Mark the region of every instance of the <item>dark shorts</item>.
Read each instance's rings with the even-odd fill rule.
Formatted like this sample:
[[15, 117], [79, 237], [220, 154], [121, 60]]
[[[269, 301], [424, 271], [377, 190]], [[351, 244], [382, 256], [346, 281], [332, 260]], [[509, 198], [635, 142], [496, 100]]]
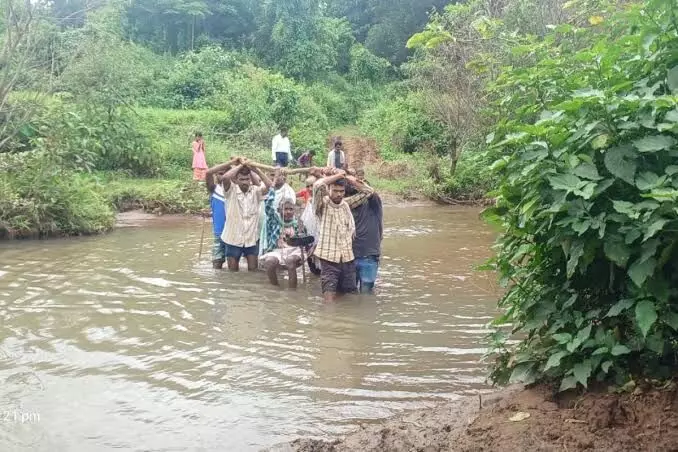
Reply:
[[360, 257], [356, 258], [356, 274], [357, 282], [359, 285], [361, 293], [369, 293], [373, 292], [378, 272], [379, 264], [379, 256], [367, 256], [365, 257]]
[[258, 255], [258, 242], [256, 245], [249, 247], [242, 247], [226, 244], [226, 249], [225, 254], [227, 258], [232, 258], [239, 259], [244, 256]]
[[284, 167], [287, 167], [289, 162], [289, 155], [286, 153], [282, 153], [278, 152], [277, 154], [276, 152], [276, 162], [275, 160], [276, 166]]
[[356, 280], [356, 270], [355, 261], [340, 263], [330, 262], [319, 258], [321, 270], [321, 281], [322, 293], [354, 293], [357, 291]]

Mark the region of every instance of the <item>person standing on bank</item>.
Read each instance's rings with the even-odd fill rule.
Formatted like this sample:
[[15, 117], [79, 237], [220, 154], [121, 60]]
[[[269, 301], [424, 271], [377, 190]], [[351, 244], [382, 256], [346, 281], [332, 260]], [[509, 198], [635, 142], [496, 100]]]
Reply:
[[[381, 250], [381, 244], [383, 237], [383, 211], [382, 202], [378, 194], [374, 192], [365, 203], [355, 206], [352, 210], [356, 231], [356, 236], [353, 242], [353, 252], [355, 257], [357, 282], [360, 293], [374, 294], [374, 288], [378, 272]], [[364, 170], [358, 168], [356, 172], [358, 181], [366, 184]], [[357, 192], [352, 187], [347, 191], [347, 195], [352, 196]]]
[[[318, 221], [319, 234], [314, 254], [320, 262], [322, 294], [326, 302], [333, 302], [338, 294], [356, 292], [356, 272], [353, 249], [353, 241], [355, 234], [355, 224], [351, 209], [365, 202], [373, 192], [371, 188], [351, 176], [347, 177], [343, 170], [339, 170], [333, 175], [321, 178], [314, 185], [313, 205]], [[358, 192], [354, 195], [345, 199], [346, 182], [354, 186]]]
[[[258, 242], [260, 230], [260, 205], [271, 186], [271, 180], [256, 166], [250, 167], [247, 158], [237, 158], [234, 167], [223, 176], [222, 181], [226, 201], [228, 205], [225, 228], [222, 234], [222, 239], [226, 246], [226, 257], [229, 270], [238, 272], [240, 259], [243, 255], [247, 260], [249, 271], [256, 271], [258, 267]], [[252, 170], [261, 180], [263, 185], [252, 185]]]
[[334, 145], [333, 149], [329, 152], [327, 162], [327, 167], [346, 170], [348, 167], [348, 163], [345, 154], [343, 150], [343, 144], [341, 140], [337, 140]]
[[273, 138], [272, 143], [272, 159], [274, 163], [274, 166], [283, 167], [287, 167], [290, 161], [292, 160], [291, 145], [288, 135], [288, 128], [284, 126], [280, 128], [280, 133]]
[[208, 168], [205, 155], [205, 143], [201, 132], [195, 132], [195, 138], [192, 144], [193, 156], [192, 164], [193, 174], [193, 179], [197, 181], [205, 181]]

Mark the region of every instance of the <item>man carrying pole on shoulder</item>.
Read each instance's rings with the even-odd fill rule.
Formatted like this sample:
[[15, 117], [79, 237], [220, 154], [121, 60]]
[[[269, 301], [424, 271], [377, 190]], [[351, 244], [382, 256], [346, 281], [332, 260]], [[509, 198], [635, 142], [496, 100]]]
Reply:
[[[243, 255], [247, 260], [249, 271], [256, 271], [258, 266], [258, 242], [260, 230], [260, 204], [271, 186], [271, 181], [259, 168], [244, 158], [237, 158], [233, 167], [221, 177], [224, 190], [224, 197], [228, 204], [225, 227], [222, 235], [222, 239], [226, 246], [226, 257], [229, 270], [238, 272], [240, 259]], [[262, 180], [263, 186], [253, 185], [252, 180], [252, 171]]]
[[[347, 177], [344, 170], [335, 170], [333, 175], [324, 177], [314, 183], [313, 207], [318, 220], [318, 241], [313, 254], [320, 260], [322, 293], [326, 302], [333, 302], [338, 294], [356, 292], [356, 270], [353, 249], [353, 241], [355, 234], [355, 223], [351, 209], [367, 201], [374, 190], [351, 175]], [[345, 199], [346, 186], [349, 182], [358, 192], [354, 195]]]

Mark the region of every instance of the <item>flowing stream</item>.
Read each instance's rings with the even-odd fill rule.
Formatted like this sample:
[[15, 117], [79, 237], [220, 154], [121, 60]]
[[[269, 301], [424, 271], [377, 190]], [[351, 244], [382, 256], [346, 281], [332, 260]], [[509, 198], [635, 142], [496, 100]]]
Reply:
[[107, 235], [86, 238], [0, 243], [0, 451], [251, 451], [303, 436], [328, 437], [409, 409], [426, 407], [485, 389], [485, 371], [481, 360], [486, 326], [494, 314], [498, 294], [493, 275], [477, 273], [472, 268], [489, 257], [494, 234], [478, 218], [478, 209], [411, 207], [387, 207], [378, 294], [374, 297], [350, 296], [331, 306], [322, 303], [318, 280], [312, 276], [297, 291], [269, 287], [264, 274], [231, 274], [210, 269], [211, 230], [208, 222], [201, 262], [197, 262], [203, 222], [192, 218], [161, 218], [143, 227], [120, 228]]

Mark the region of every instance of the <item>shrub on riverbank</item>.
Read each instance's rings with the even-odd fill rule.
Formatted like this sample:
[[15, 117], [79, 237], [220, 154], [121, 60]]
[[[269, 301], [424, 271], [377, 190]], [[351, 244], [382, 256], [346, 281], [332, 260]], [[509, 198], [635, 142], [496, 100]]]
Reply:
[[493, 165], [501, 177], [497, 205], [487, 216], [505, 227], [495, 264], [508, 291], [499, 304], [507, 313], [496, 324], [511, 324], [522, 339], [517, 346], [508, 346], [500, 332], [494, 349], [500, 353], [491, 378], [498, 382], [545, 379], [558, 381], [561, 391], [607, 380], [619, 384], [638, 378], [670, 378], [678, 368], [678, 169], [676, 163], [678, 135], [678, 25], [675, 21], [676, 2], [655, 0], [642, 5], [630, 5], [626, 11], [592, 18], [591, 24], [606, 23], [606, 28], [561, 26], [541, 41], [527, 39], [517, 50], [534, 58], [535, 65], [506, 71], [499, 79], [495, 90], [504, 94], [498, 107], [507, 117], [496, 128], [493, 145], [506, 155]]
[[0, 238], [16, 238], [90, 234], [106, 231], [113, 226], [115, 218], [114, 211], [101, 193], [101, 188], [90, 176], [63, 169], [48, 157], [3, 155], [0, 163]]

